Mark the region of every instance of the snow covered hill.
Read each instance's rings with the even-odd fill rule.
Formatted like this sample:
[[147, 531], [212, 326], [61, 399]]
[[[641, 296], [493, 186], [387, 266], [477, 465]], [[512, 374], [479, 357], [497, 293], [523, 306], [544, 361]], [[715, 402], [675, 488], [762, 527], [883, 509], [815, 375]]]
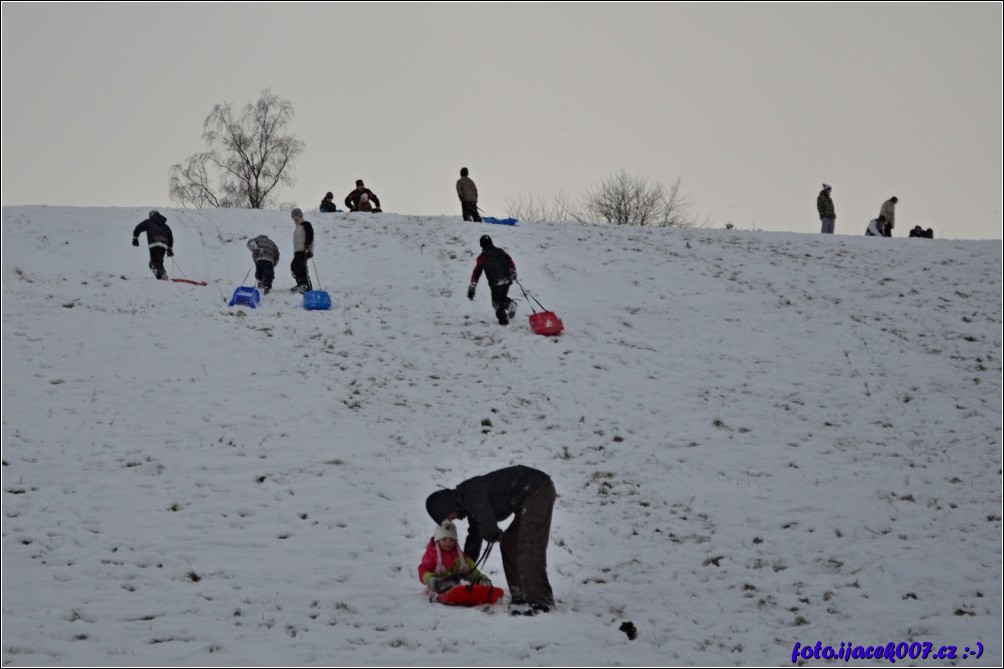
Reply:
[[[208, 281], [205, 287], [153, 280], [145, 248], [130, 247], [132, 229], [146, 210], [38, 207], [3, 208], [3, 665], [155, 665], [791, 665], [794, 644], [883, 646], [893, 641], [984, 649], [979, 665], [1002, 662], [1001, 243], [705, 230], [675, 230], [547, 225], [510, 227], [464, 223], [453, 217], [308, 213], [318, 237], [311, 276], [335, 301], [332, 311], [305, 311], [291, 287], [292, 223], [287, 212], [163, 210], [177, 240], [170, 275]], [[506, 608], [453, 609], [427, 603], [415, 573], [432, 526], [423, 502], [436, 489], [517, 462], [547, 471], [559, 490], [548, 559], [558, 610], [532, 619], [506, 615]], [[465, 295], [481, 233], [512, 253], [524, 285], [564, 320], [567, 332], [554, 339], [531, 334], [526, 300], [510, 328], [495, 325], [483, 281], [473, 303]], [[267, 233], [281, 246], [275, 289], [256, 310], [225, 305], [252, 265], [245, 239]], [[486, 571], [506, 588], [497, 550]], [[628, 620], [638, 629], [634, 640], [619, 628]]]

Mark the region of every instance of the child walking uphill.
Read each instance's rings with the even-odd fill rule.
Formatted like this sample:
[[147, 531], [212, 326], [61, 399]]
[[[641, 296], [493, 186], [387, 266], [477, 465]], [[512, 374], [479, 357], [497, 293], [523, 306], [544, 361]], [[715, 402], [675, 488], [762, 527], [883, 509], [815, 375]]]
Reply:
[[260, 235], [247, 241], [247, 247], [251, 251], [255, 268], [255, 277], [257, 281], [257, 287], [268, 294], [271, 290], [274, 279], [274, 265], [279, 260], [280, 254], [278, 247], [270, 238], [264, 235]]
[[173, 234], [163, 215], [156, 210], [151, 210], [147, 219], [141, 222], [133, 229], [132, 246], [139, 246], [138, 236], [143, 233], [147, 234], [150, 261], [148, 266], [158, 280], [167, 280], [168, 276], [163, 264], [165, 255], [173, 258]]
[[507, 252], [495, 246], [490, 236], [486, 234], [481, 236], [479, 243], [482, 250], [476, 261], [476, 265], [472, 274], [467, 293], [468, 300], [474, 300], [476, 287], [483, 271], [491, 292], [492, 305], [500, 325], [507, 325], [514, 316], [516, 308], [516, 302], [507, 296], [510, 286], [517, 276], [514, 262]]
[[491, 585], [491, 581], [476, 569], [474, 561], [463, 553], [458, 544], [456, 527], [452, 521], [446, 520], [436, 528], [435, 533], [428, 543], [418, 571], [419, 579], [427, 588], [431, 594], [444, 593], [464, 579], [473, 584]]

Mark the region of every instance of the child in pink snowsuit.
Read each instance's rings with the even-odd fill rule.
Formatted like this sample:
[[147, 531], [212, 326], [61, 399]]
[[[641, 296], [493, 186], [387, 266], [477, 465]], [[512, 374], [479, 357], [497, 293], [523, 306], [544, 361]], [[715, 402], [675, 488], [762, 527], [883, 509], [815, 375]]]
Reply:
[[458, 545], [456, 527], [452, 521], [446, 520], [437, 527], [433, 536], [428, 543], [418, 571], [419, 578], [432, 594], [445, 592], [463, 580], [476, 584], [491, 585], [491, 581], [476, 569], [474, 561], [465, 555]]

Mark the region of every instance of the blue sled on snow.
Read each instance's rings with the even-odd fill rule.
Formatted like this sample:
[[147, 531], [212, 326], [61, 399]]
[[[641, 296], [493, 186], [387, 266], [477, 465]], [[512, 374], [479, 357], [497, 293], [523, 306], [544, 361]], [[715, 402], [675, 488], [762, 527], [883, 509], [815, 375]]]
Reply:
[[514, 226], [518, 224], [518, 219], [514, 218], [510, 218], [500, 219], [492, 217], [483, 217], [482, 220], [485, 223], [493, 224], [510, 225]]
[[259, 305], [261, 297], [259, 292], [256, 288], [248, 286], [239, 286], [234, 292], [229, 302], [230, 307], [237, 305], [247, 306], [253, 309]]
[[303, 293], [303, 307], [307, 310], [327, 310], [332, 308], [332, 302], [330, 296], [327, 291], [310, 290]]

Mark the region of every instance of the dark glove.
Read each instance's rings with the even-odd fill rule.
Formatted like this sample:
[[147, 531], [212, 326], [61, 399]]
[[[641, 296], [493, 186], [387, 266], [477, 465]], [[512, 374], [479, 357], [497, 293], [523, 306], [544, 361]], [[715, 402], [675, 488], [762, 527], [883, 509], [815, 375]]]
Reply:
[[512, 282], [516, 282], [517, 280], [517, 273], [515, 269], [514, 269], [510, 271], [510, 277], [509, 277]]
[[503, 531], [497, 527], [493, 528], [494, 529], [489, 529], [486, 533], [485, 539], [490, 542], [496, 543], [500, 541], [503, 535]]
[[474, 584], [479, 585], [484, 585], [492, 588], [492, 583], [490, 579], [486, 576], [482, 576], [475, 581], [474, 580]]
[[169, 257], [173, 257], [174, 255], [173, 249], [169, 248], [168, 247], [166, 254]]
[[305, 250], [305, 256], [308, 260], [309, 259], [313, 257], [313, 254], [312, 247], [307, 247]]
[[139, 246], [139, 242], [137, 237], [136, 239], [135, 236], [132, 240], [132, 244], [134, 247], [138, 247]]
[[468, 299], [473, 301], [474, 297], [475, 297], [476, 285], [475, 283], [471, 283], [468, 288], [467, 295]]

